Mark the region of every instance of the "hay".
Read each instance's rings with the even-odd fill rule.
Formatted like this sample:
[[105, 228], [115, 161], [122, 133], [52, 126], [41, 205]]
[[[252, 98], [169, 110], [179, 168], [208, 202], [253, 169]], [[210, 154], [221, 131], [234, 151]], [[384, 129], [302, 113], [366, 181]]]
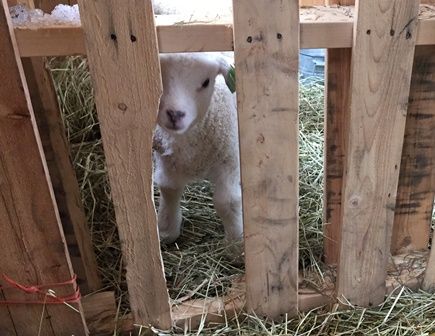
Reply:
[[[60, 102], [82, 195], [103, 282], [107, 288], [115, 290], [123, 312], [128, 311], [128, 298], [118, 237], [116, 228], [98, 122], [94, 106], [93, 93], [86, 61], [80, 57], [71, 57], [64, 59], [53, 59], [50, 64]], [[211, 186], [207, 181], [187, 187], [182, 200], [184, 226], [181, 237], [176, 244], [161, 246], [170, 296], [172, 300], [179, 302], [189, 299], [222, 295], [232, 279], [243, 273], [244, 269], [236, 262], [227, 258], [222, 242], [223, 228], [212, 207]], [[254, 316], [242, 315], [223, 325], [215, 326], [203, 333], [220, 335], [285, 334], [315, 335], [326, 334], [352, 334], [358, 329], [356, 334], [369, 333], [407, 335], [421, 334], [435, 330], [435, 314], [434, 297], [422, 292], [414, 294], [405, 290], [389, 297], [383, 306], [369, 310], [361, 309], [328, 313], [319, 308], [292, 320], [280, 323], [260, 319]], [[306, 281], [321, 286], [324, 266], [321, 260], [323, 245], [322, 220], [323, 156], [323, 82], [309, 80], [301, 84], [300, 104], [300, 268], [304, 276], [310, 276]], [[158, 192], [156, 191], [156, 204], [158, 204]]]

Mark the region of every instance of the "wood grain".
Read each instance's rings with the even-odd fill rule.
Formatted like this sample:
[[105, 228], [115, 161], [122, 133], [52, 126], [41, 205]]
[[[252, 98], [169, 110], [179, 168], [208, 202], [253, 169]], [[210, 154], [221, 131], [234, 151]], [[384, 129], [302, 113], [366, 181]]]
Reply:
[[328, 49], [327, 54], [326, 81], [325, 100], [326, 104], [325, 127], [325, 146], [324, 169], [325, 173], [324, 200], [324, 251], [325, 261], [329, 264], [337, 264], [339, 255], [339, 244], [342, 220], [341, 211], [341, 206], [344, 164], [346, 161], [346, 132], [348, 128], [348, 122], [347, 118], [349, 109], [350, 91], [351, 49]]
[[[435, 46], [428, 47], [416, 47], [415, 70], [414, 79], [412, 85], [414, 89], [411, 93], [410, 106], [411, 116], [415, 116], [416, 123], [420, 125], [418, 133], [418, 141], [415, 146], [415, 152], [423, 156], [425, 160], [418, 160], [418, 167], [422, 172], [424, 176], [417, 177], [415, 182], [418, 187], [418, 191], [422, 190], [419, 209], [419, 219], [427, 225], [422, 228], [425, 229], [431, 223], [435, 192]], [[423, 284], [425, 290], [435, 291], [435, 251], [434, 236], [432, 236], [432, 245], [427, 268]], [[418, 198], [417, 190], [412, 194]], [[419, 180], [424, 179], [425, 183]]]
[[426, 250], [428, 246], [435, 190], [435, 56], [435, 46], [420, 46], [416, 48], [406, 124], [405, 137], [402, 154], [398, 191], [391, 248], [392, 253], [402, 253], [413, 250]]
[[[76, 176], [70, 157], [70, 151], [66, 136], [54, 86], [48, 69], [46, 69], [45, 58], [36, 57], [32, 58], [23, 58], [22, 61], [33, 109], [49, 171], [50, 177], [54, 192], [74, 272], [77, 276], [77, 282], [83, 295], [101, 288], [101, 281], [97, 273], [97, 265], [92, 245]], [[63, 2], [58, 0], [40, 0], [36, 7], [40, 8], [48, 3], [56, 5]], [[34, 0], [21, 0], [21, 2], [30, 8], [36, 8]]]
[[[0, 71], [2, 75], [2, 82], [8, 85], [0, 85], [0, 181], [0, 242], [2, 247], [0, 251], [1, 273], [6, 274], [11, 278], [25, 285], [64, 282], [72, 277], [71, 266], [46, 166], [22, 68], [10, 23], [9, 18], [6, 14], [7, 8], [6, 0], [0, 1]], [[43, 311], [41, 305], [16, 305], [7, 307], [3, 305], [0, 308], [0, 334], [15, 335], [36, 335], [41, 321], [42, 335], [62, 335], [66, 334], [85, 335], [86, 331], [82, 313], [78, 313], [63, 305], [47, 306], [45, 317], [41, 320]], [[31, 295], [27, 295], [14, 289], [3, 289], [3, 297], [8, 300], [24, 300], [35, 299]], [[64, 295], [71, 292], [75, 289], [71, 286], [64, 290], [56, 290], [56, 295]], [[81, 305], [74, 305], [81, 310]]]
[[299, 4], [301, 7], [306, 6], [323, 5], [325, 4], [325, 0], [299, 0]]
[[109, 1], [97, 0], [95, 1], [79, 1], [83, 26], [85, 30], [90, 71], [93, 79], [97, 109], [103, 141], [116, 217], [127, 273], [127, 280], [131, 307], [134, 315], [135, 322], [146, 325], [150, 324], [165, 329], [171, 326], [169, 300], [163, 271], [152, 190], [152, 138], [155, 125], [159, 101], [162, 91], [157, 44], [151, 0], [115, 0]]
[[101, 283], [97, 271], [98, 269], [94, 253], [89, 230], [81, 199], [80, 191], [75, 173], [70, 157], [70, 149], [65, 135], [65, 131], [55, 91], [49, 70], [45, 68], [45, 60], [41, 58], [26, 58], [22, 60], [33, 107], [49, 171], [60, 216], [74, 271], [78, 277], [77, 283], [84, 294], [101, 289]]
[[[232, 51], [234, 47], [232, 24], [227, 22], [222, 23], [188, 24], [179, 25], [169, 24], [161, 24], [157, 23], [157, 32], [160, 52], [184, 52], [207, 51]], [[37, 28], [15, 28], [20, 53], [23, 57], [44, 56], [60, 56], [82, 54], [86, 53], [83, 31], [81, 27], [64, 25], [66, 26], [45, 26]], [[332, 22], [300, 22], [300, 48], [352, 48], [353, 22]], [[435, 19], [420, 20], [417, 35], [417, 45], [428, 45], [435, 44]]]
[[[284, 313], [297, 313], [298, 265], [298, 76], [299, 26], [298, 1], [239, 0], [234, 2], [235, 53], [237, 96], [239, 119], [245, 247], [245, 254], [247, 289], [247, 309], [272, 318]], [[267, 16], [260, 14], [268, 12]]]
[[386, 262], [388, 261], [404, 133], [416, 36], [416, 28], [418, 9], [418, 1], [391, 0], [387, 1], [364, 0], [357, 2], [357, 19], [354, 36], [355, 40], [352, 56], [351, 95], [349, 122], [349, 135], [347, 141], [347, 160], [345, 168], [344, 191], [342, 204], [343, 214], [337, 293], [339, 298], [344, 296], [353, 304], [364, 306], [375, 305], [383, 301], [385, 293]]

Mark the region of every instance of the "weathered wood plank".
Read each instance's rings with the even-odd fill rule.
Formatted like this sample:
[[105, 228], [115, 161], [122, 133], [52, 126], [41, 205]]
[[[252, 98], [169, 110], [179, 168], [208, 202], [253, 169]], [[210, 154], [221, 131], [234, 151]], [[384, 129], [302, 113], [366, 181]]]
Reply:
[[[247, 307], [258, 314], [276, 317], [283, 313], [297, 313], [298, 265], [298, 94], [299, 8], [297, 0], [283, 1], [260, 1], [240, 0], [234, 2], [235, 52], [237, 96], [239, 120], [244, 221], [245, 255], [247, 287]], [[268, 15], [260, 15], [267, 11]]]
[[388, 259], [397, 189], [401, 154], [404, 134], [416, 34], [416, 27], [419, 1], [392, 0], [380, 2], [373, 0], [357, 1], [357, 21], [355, 27], [352, 61], [351, 92], [349, 123], [349, 135], [347, 141], [347, 160], [345, 168], [344, 191], [342, 204], [343, 214], [337, 293], [339, 297], [345, 296], [351, 303], [364, 306], [374, 305], [383, 301], [385, 293], [386, 264]]
[[391, 248], [391, 252], [395, 254], [415, 250], [424, 250], [428, 247], [435, 190], [435, 141], [435, 46], [421, 46], [416, 48], [407, 117], [404, 142], [401, 161], [399, 182]]
[[31, 99], [43, 147], [64, 232], [70, 255], [73, 268], [78, 277], [77, 282], [83, 294], [101, 289], [101, 283], [97, 271], [97, 265], [82, 203], [76, 175], [70, 157], [70, 152], [61, 116], [55, 91], [50, 74], [45, 67], [45, 60], [41, 58], [26, 58], [22, 60]]
[[[18, 282], [26, 285], [64, 282], [72, 277], [71, 266], [46, 166], [22, 68], [17, 49], [7, 10], [6, 0], [0, 1], [0, 71], [2, 75], [2, 83], [7, 85], [0, 85], [0, 217], [2, 225], [0, 227], [0, 240], [2, 248], [0, 252], [1, 272]], [[0, 334], [33, 335], [37, 334], [40, 327], [42, 335], [58, 335], [65, 334], [86, 335], [86, 330], [82, 313], [77, 313], [64, 305], [47, 306], [45, 312], [50, 317], [41, 319], [43, 311], [42, 305], [11, 305], [9, 307], [1, 305], [0, 310], [0, 322], [12, 319], [14, 331], [7, 325], [0, 325]], [[4, 289], [3, 293], [5, 300], [29, 300], [29, 295], [14, 289]], [[67, 290], [56, 290], [57, 295], [64, 295], [66, 291], [70, 293], [75, 289], [70, 285]], [[80, 311], [82, 307], [74, 304]]]
[[83, 25], [85, 29], [90, 71], [93, 79], [97, 109], [107, 163], [112, 195], [127, 273], [127, 278], [130, 302], [136, 323], [149, 324], [163, 328], [170, 328], [171, 322], [169, 300], [163, 271], [152, 190], [152, 138], [155, 125], [159, 101], [162, 91], [157, 44], [151, 0], [113, 0], [109, 2], [101, 0], [91, 1], [79, 1]]
[[[54, 192], [74, 272], [77, 276], [77, 283], [80, 287], [82, 293], [86, 294], [101, 288], [101, 281], [97, 273], [97, 265], [92, 245], [76, 176], [70, 157], [70, 151], [67, 141], [55, 90], [50, 73], [46, 67], [44, 58], [23, 58], [22, 61], [32, 104]], [[42, 8], [48, 5], [56, 5], [66, 1], [56, 0], [38, 0], [36, 8]], [[35, 8], [35, 0], [19, 0], [30, 8]]]
[[325, 100], [326, 104], [325, 125], [325, 154], [324, 169], [325, 173], [324, 196], [324, 251], [325, 261], [329, 264], [336, 264], [339, 256], [339, 243], [342, 219], [341, 212], [341, 206], [344, 166], [346, 150], [346, 132], [348, 125], [347, 119], [349, 107], [350, 89], [351, 49], [328, 49], [327, 54], [326, 81]]
[[299, 3], [301, 7], [304, 6], [310, 6], [319, 5], [323, 5], [325, 4], [325, 0], [299, 0]]
[[[231, 23], [206, 23], [208, 24], [157, 25], [157, 32], [160, 52], [186, 52], [209, 51], [233, 51], [233, 31]], [[66, 26], [44, 26], [36, 29], [30, 28], [15, 28], [20, 53], [23, 57], [44, 56], [60, 56], [82, 54], [86, 54], [83, 31], [81, 27], [64, 25]], [[301, 22], [300, 30], [301, 48], [352, 48], [352, 36], [353, 22]], [[417, 45], [428, 45], [435, 44], [435, 36], [433, 32], [435, 28], [435, 19], [420, 20], [417, 38]]]
[[[429, 165], [430, 169], [425, 170], [425, 176], [421, 177], [425, 180], [426, 186], [419, 183], [420, 179], [418, 177], [416, 183], [426, 192], [426, 196], [422, 198], [420, 208], [421, 216], [420, 220], [425, 222], [427, 226], [431, 221], [432, 214], [435, 194], [435, 95], [435, 45], [428, 47], [417, 47], [416, 52], [415, 65], [415, 74], [411, 94], [410, 108], [415, 107], [412, 110], [416, 120], [420, 124], [419, 135], [419, 142], [415, 145], [415, 150], [418, 154], [422, 154], [425, 160], [418, 160], [418, 167]], [[433, 235], [431, 251], [423, 284], [423, 289], [428, 290], [435, 291], [435, 244]], [[425, 219], [424, 212], [427, 211]], [[424, 141], [423, 135], [426, 137]]]

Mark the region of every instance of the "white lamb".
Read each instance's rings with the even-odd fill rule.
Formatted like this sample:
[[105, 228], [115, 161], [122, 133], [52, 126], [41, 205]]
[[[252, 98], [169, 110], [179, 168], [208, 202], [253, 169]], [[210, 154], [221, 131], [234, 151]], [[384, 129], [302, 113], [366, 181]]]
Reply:
[[213, 201], [216, 211], [223, 221], [226, 240], [231, 241], [242, 239], [242, 215], [239, 158], [236, 100], [226, 85], [224, 79], [228, 72], [230, 66], [222, 55], [200, 53], [190, 54], [161, 54], [161, 64], [163, 88], [154, 139], [155, 173], [154, 179], [161, 193], [158, 215], [158, 223], [161, 241], [172, 242], [179, 238], [182, 220], [180, 201], [184, 187], [189, 183], [202, 179], [209, 179], [215, 186]]

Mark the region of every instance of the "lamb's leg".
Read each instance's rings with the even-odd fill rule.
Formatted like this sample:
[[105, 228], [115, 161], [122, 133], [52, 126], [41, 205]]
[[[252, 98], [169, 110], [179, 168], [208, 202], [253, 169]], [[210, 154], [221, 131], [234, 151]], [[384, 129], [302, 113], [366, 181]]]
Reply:
[[160, 187], [160, 196], [158, 216], [158, 223], [160, 238], [160, 240], [166, 243], [172, 243], [179, 237], [181, 229], [182, 219], [182, 215], [181, 211], [180, 204], [182, 193], [184, 188], [179, 188], [173, 189], [165, 187]]
[[239, 179], [236, 177], [225, 176], [227, 177], [219, 179], [215, 182], [214, 203], [216, 211], [222, 220], [224, 227], [226, 240], [230, 242], [241, 240], [243, 236], [242, 204], [241, 199], [241, 191]]

